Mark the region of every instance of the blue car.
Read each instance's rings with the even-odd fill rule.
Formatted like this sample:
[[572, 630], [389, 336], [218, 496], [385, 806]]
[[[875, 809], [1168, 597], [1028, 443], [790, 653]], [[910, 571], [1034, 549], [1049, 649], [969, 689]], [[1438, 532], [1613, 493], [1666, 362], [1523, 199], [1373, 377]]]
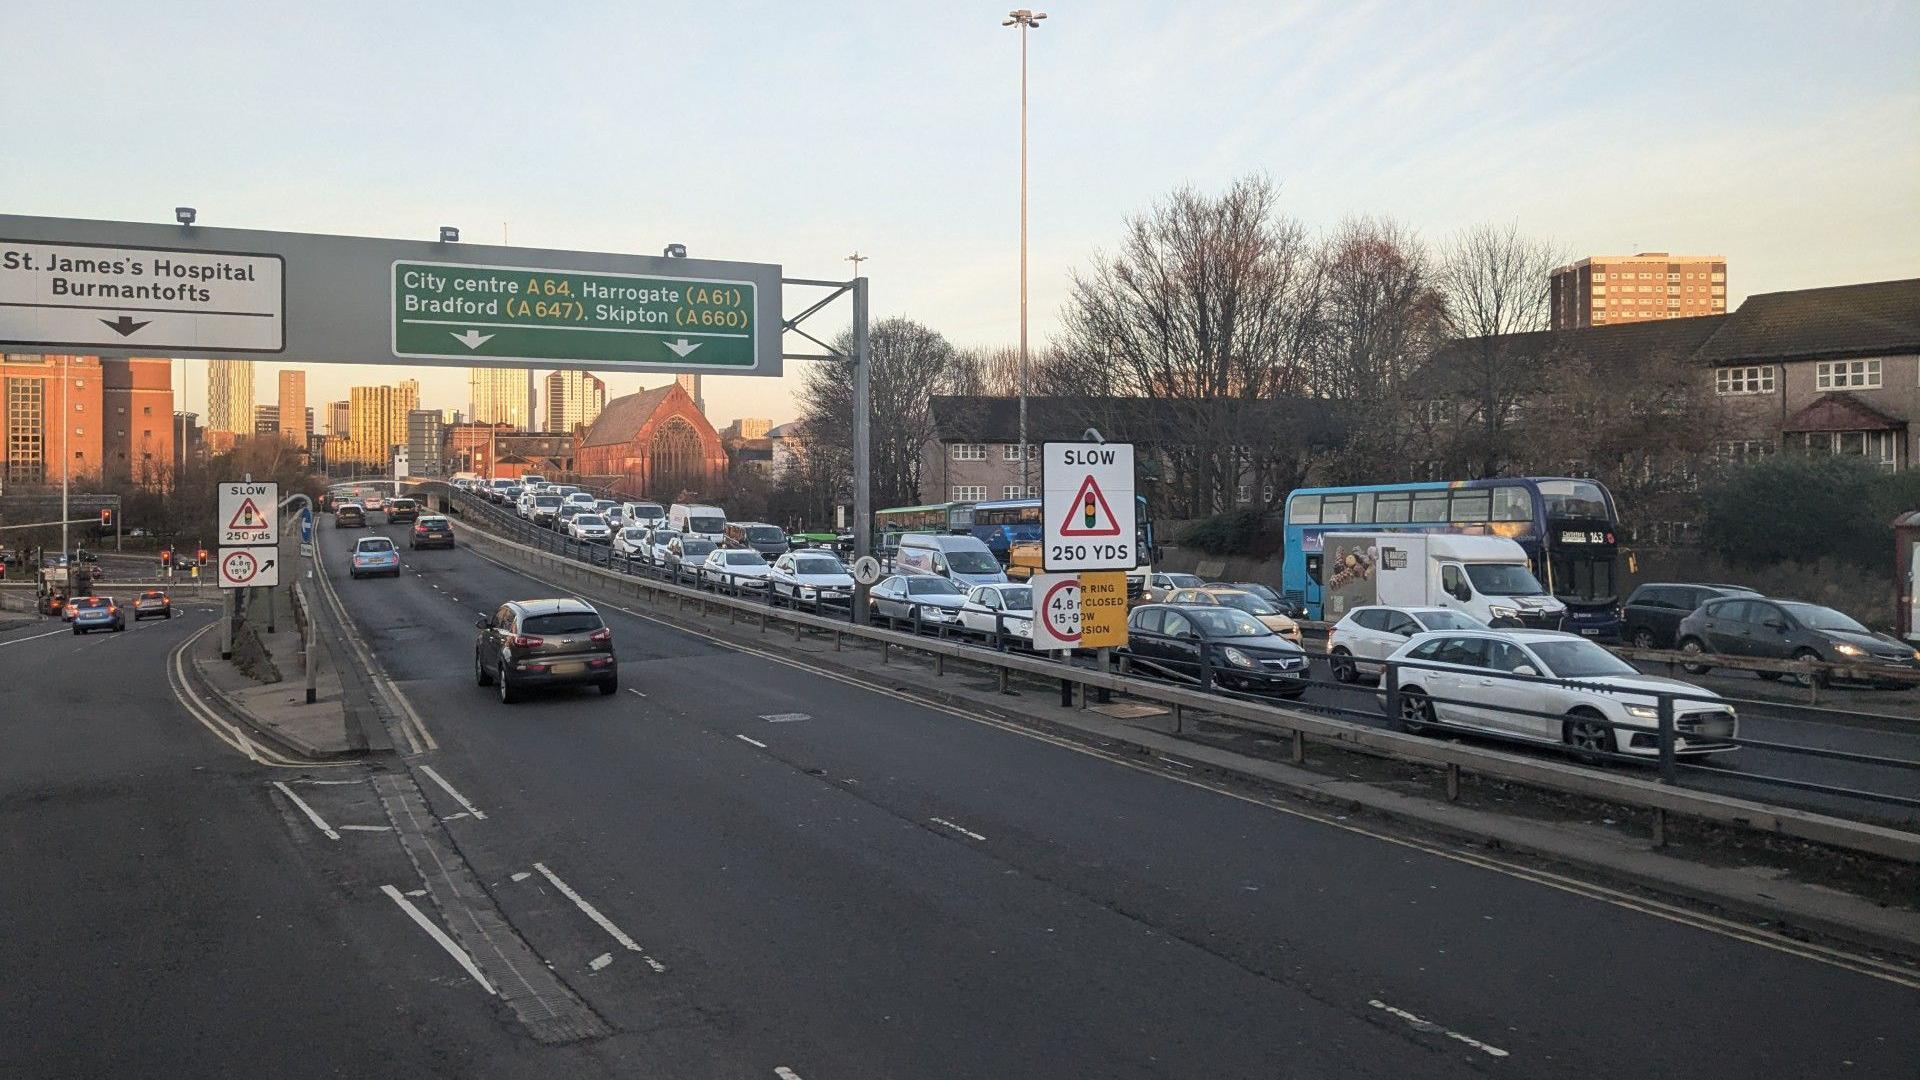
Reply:
[[75, 599], [71, 602], [73, 634], [79, 635], [95, 629], [106, 629], [118, 632], [126, 630], [125, 620], [120, 607], [111, 597], [89, 596]]
[[383, 575], [398, 577], [401, 571], [400, 559], [397, 548], [391, 540], [383, 536], [361, 538], [357, 543], [352, 555], [350, 574], [352, 578]]

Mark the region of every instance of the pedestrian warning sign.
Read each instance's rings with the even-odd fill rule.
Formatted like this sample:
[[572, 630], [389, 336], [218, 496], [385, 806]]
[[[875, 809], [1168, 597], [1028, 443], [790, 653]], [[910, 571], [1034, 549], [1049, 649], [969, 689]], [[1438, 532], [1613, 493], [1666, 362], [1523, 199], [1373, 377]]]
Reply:
[[218, 545], [222, 547], [255, 546], [272, 546], [278, 544], [278, 485], [274, 483], [243, 482], [224, 482], [219, 485], [218, 520], [220, 524]]
[[1095, 477], [1088, 474], [1080, 486], [1064, 520], [1060, 523], [1058, 531], [1061, 536], [1120, 536], [1119, 525]]
[[1070, 443], [1050, 442], [1043, 444], [1042, 462], [1043, 566], [1048, 571], [1135, 570], [1141, 557], [1136, 536], [1135, 456], [1132, 444], [1086, 442]]

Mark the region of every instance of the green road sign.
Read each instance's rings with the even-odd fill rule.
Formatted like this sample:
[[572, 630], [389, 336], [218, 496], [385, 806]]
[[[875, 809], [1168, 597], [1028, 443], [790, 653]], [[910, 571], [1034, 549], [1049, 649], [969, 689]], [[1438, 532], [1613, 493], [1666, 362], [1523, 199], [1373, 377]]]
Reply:
[[505, 358], [616, 365], [626, 364], [696, 369], [753, 369], [756, 365], [756, 285], [749, 281], [627, 275], [563, 269], [484, 266], [456, 263], [396, 261], [392, 264], [392, 337], [395, 356], [422, 358]]

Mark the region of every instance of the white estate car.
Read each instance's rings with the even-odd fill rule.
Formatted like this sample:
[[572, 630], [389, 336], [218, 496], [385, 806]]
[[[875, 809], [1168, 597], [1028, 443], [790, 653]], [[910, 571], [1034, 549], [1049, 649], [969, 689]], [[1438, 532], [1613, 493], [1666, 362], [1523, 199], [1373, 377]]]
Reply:
[[1024, 583], [976, 585], [968, 594], [965, 603], [959, 610], [959, 620], [967, 629], [989, 636], [999, 633], [1032, 643], [1032, 587]]
[[576, 540], [587, 542], [605, 543], [610, 542], [612, 531], [603, 516], [584, 512], [575, 515], [567, 524], [566, 529], [569, 536]]
[[702, 564], [708, 581], [726, 582], [738, 588], [761, 589], [767, 587], [770, 566], [757, 552], [747, 549], [713, 548]]
[[784, 554], [778, 557], [769, 569], [768, 578], [776, 595], [807, 602], [845, 598], [851, 595], [854, 581], [848, 569], [837, 556], [825, 552], [804, 550]]
[[611, 546], [615, 552], [644, 560], [648, 558], [647, 530], [642, 527], [629, 525], [618, 530], [613, 536]]
[[1678, 680], [1643, 674], [1590, 640], [1557, 631], [1434, 631], [1417, 635], [1392, 654], [1400, 692], [1400, 719], [1410, 732], [1434, 725], [1474, 730], [1537, 743], [1563, 744], [1578, 751], [1658, 756], [1658, 691], [1687, 695], [1673, 700], [1677, 754], [1695, 755], [1736, 749], [1724, 739], [1737, 737], [1736, 711], [1712, 692]]
[[1446, 608], [1424, 607], [1362, 606], [1351, 610], [1329, 630], [1327, 643], [1332, 675], [1337, 682], [1353, 683], [1363, 677], [1378, 679], [1382, 669], [1378, 662], [1393, 654], [1413, 636], [1427, 631], [1488, 629], [1487, 625], [1469, 615]]

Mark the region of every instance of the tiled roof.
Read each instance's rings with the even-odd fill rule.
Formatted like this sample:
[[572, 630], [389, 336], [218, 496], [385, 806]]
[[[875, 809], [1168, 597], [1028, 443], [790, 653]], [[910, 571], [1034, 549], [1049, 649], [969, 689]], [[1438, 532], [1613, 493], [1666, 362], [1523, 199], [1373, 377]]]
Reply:
[[[1498, 339], [1507, 357], [1521, 359], [1532, 358], [1545, 360], [1556, 355], [1580, 354], [1601, 364], [1649, 354], [1665, 354], [1683, 358], [1693, 355], [1733, 316], [1703, 316], [1687, 318], [1655, 320], [1611, 326], [1542, 331], [1505, 335]], [[1439, 359], [1479, 348], [1484, 338], [1456, 340], [1443, 347]]]
[[1752, 360], [1808, 359], [1920, 352], [1920, 278], [1751, 295], [1700, 353], [1702, 361], [1715, 364]]
[[646, 423], [677, 387], [673, 382], [664, 386], [620, 397], [608, 402], [583, 437], [582, 445], [589, 446], [630, 443]]
[[1823, 395], [1798, 411], [1782, 425], [1782, 432], [1891, 431], [1906, 429], [1907, 421], [1890, 416], [1874, 408], [1853, 394], [1844, 392], [1832, 392]]
[[[1168, 434], [1195, 429], [1200, 425], [1233, 424], [1256, 412], [1262, 421], [1278, 421], [1310, 442], [1332, 438], [1341, 426], [1328, 403], [1299, 397], [1261, 401], [1112, 397], [1028, 397], [1028, 441], [1081, 441], [1088, 427], [1095, 427], [1106, 441], [1165, 444]], [[930, 401], [936, 440], [945, 443], [1013, 443], [1019, 440], [1019, 398], [1009, 397], [968, 396], [936, 396]]]

